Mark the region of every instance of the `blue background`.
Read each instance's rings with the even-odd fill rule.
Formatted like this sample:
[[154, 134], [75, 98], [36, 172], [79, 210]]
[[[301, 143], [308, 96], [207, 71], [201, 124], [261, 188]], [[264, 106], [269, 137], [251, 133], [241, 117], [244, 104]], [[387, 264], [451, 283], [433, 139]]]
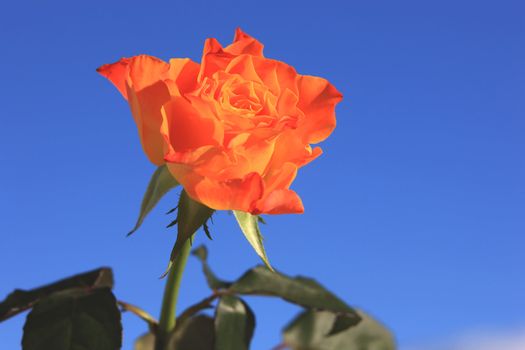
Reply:
[[[237, 25], [266, 44], [265, 55], [294, 65], [300, 73], [325, 77], [341, 90], [346, 99], [337, 107], [338, 128], [323, 145], [324, 155], [301, 171], [293, 186], [305, 202], [306, 214], [268, 217], [264, 230], [268, 252], [274, 265], [283, 272], [313, 276], [350, 303], [362, 307], [389, 325], [402, 345], [436, 340], [481, 327], [501, 329], [525, 326], [525, 164], [525, 46], [524, 1], [230, 1], [193, 1], [182, 2], [88, 1], [5, 1], [0, 12], [1, 117], [0, 158], [0, 299], [15, 287], [29, 288], [102, 265], [113, 266], [117, 281], [115, 291], [120, 299], [140, 305], [157, 316], [164, 282], [160, 279], [177, 232], [163, 228], [171, 219], [162, 214], [176, 203], [177, 193], [168, 194], [133, 238], [124, 237], [135, 221], [142, 194], [154, 169], [143, 154], [128, 107], [115, 88], [94, 71], [99, 65], [144, 52], [161, 58], [188, 57], [198, 61], [205, 38], [214, 37], [228, 45]], [[259, 261], [235, 225], [233, 217], [221, 212], [211, 229], [215, 241], [208, 243], [202, 233], [196, 242], [208, 244], [212, 266], [221, 277], [234, 278]], [[259, 318], [253, 349], [268, 349], [279, 343], [279, 329], [299, 310], [279, 300], [249, 299]], [[180, 306], [187, 306], [208, 294], [197, 260], [191, 259], [184, 278]], [[0, 325], [1, 349], [18, 349], [24, 317], [20, 316]], [[146, 327], [131, 315], [124, 315], [125, 350]]]

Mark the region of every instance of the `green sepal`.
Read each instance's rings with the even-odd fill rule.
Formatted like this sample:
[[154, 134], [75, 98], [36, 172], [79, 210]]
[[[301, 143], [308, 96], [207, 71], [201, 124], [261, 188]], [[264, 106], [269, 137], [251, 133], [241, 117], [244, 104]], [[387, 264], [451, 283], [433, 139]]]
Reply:
[[181, 193], [178, 206], [177, 217], [177, 227], [178, 229], [176, 241], [171, 253], [169, 265], [162, 277], [166, 275], [170, 268], [175, 258], [180, 252], [185, 242], [192, 237], [195, 232], [209, 219], [214, 212], [214, 210], [194, 200], [183, 190]]
[[128, 236], [134, 233], [142, 224], [145, 218], [149, 213], [158, 203], [162, 197], [172, 189], [179, 185], [178, 181], [170, 173], [166, 165], [162, 165], [156, 169], [151, 178], [142, 201], [138, 218], [134, 227], [128, 234]]
[[259, 226], [259, 217], [246, 212], [234, 210], [233, 212], [236, 219], [244, 235], [253, 248], [257, 254], [268, 268], [273, 271], [273, 269], [268, 259], [263, 243], [263, 237], [260, 231]]

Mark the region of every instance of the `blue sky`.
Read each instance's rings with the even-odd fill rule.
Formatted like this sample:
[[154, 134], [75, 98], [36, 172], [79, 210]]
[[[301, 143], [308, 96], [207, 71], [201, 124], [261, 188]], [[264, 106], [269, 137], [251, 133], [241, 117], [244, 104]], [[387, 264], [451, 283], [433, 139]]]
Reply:
[[[188, 57], [199, 60], [204, 39], [214, 36], [227, 45], [238, 25], [265, 44], [265, 55], [293, 64], [301, 74], [319, 75], [330, 80], [346, 97], [337, 109], [338, 126], [332, 137], [322, 144], [325, 154], [301, 171], [293, 187], [303, 198], [306, 214], [269, 217], [264, 228], [268, 253], [275, 266], [286, 273], [313, 276], [350, 303], [369, 311], [391, 327], [403, 348], [412, 344], [433, 343], [477, 329], [522, 329], [525, 325], [525, 160], [525, 46], [524, 3], [520, 1], [263, 1], [196, 1], [150, 3], [130, 1], [59, 2], [17, 1], [4, 4], [0, 12], [1, 78], [0, 199], [0, 299], [14, 288], [29, 288], [103, 264], [115, 268], [117, 297], [158, 314], [164, 280], [160, 281], [176, 232], [163, 227], [171, 220], [162, 213], [173, 206], [178, 194], [170, 193], [132, 238], [124, 238], [135, 219], [144, 189], [154, 168], [142, 153], [135, 126], [125, 101], [109, 83], [94, 71], [99, 65], [144, 52], [161, 58]], [[259, 261], [228, 215], [221, 212], [212, 227], [213, 243], [198, 237], [209, 247], [211, 264], [223, 278], [234, 278]], [[253, 349], [268, 349], [279, 343], [279, 330], [298, 310], [278, 300], [249, 299], [259, 318]], [[185, 307], [208, 293], [196, 259], [192, 259], [184, 277], [180, 306]], [[18, 317], [0, 325], [0, 340], [4, 349], [18, 349], [24, 317]], [[124, 315], [125, 350], [146, 327], [131, 316]]]

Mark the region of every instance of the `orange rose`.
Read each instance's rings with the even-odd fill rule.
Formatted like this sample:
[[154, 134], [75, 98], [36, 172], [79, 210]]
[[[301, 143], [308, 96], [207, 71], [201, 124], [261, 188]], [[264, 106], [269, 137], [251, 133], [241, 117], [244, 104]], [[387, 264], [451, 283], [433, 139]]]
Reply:
[[297, 74], [294, 68], [282, 62], [264, 57], [261, 43], [238, 29], [232, 44], [223, 48], [216, 39], [206, 39], [201, 65], [188, 59], [172, 59], [168, 62], [146, 55], [124, 58], [117, 62], [99, 67], [98, 72], [109, 79], [128, 101], [139, 132], [143, 147], [150, 160], [157, 165], [167, 164], [171, 173], [193, 199], [217, 210], [240, 210], [256, 214], [302, 213], [304, 209], [300, 197], [289, 188], [299, 168], [321, 155], [321, 149], [309, 146], [326, 139], [335, 127], [335, 106], [342, 98], [340, 92], [323, 78]]

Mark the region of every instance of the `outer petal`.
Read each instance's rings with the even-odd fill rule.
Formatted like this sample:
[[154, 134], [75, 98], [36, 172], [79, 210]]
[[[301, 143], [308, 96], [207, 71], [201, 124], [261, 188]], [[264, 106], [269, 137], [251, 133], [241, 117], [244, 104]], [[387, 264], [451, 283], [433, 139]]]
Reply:
[[289, 190], [289, 187], [293, 181], [297, 173], [297, 166], [290, 162], [288, 162], [283, 164], [280, 168], [271, 170], [264, 178], [265, 182], [265, 193], [262, 199], [257, 202], [253, 213], [256, 214], [262, 213], [271, 214], [298, 213], [305, 212], [301, 201], [297, 194], [293, 191]]
[[273, 169], [264, 176], [266, 195], [276, 190], [283, 189], [288, 189], [295, 178], [296, 177], [298, 168], [296, 164], [289, 162], [283, 164], [280, 168]]
[[305, 116], [299, 123], [297, 131], [302, 135], [304, 140], [309, 143], [317, 143], [322, 141], [328, 137], [336, 126], [335, 111], [336, 104], [342, 100], [342, 94], [332, 85], [326, 80], [322, 78], [310, 76], [301, 76], [298, 80], [299, 98], [298, 107], [304, 112]]
[[233, 148], [229, 151], [230, 157], [230, 164], [217, 174], [218, 177], [222, 179], [233, 178], [241, 178], [252, 172], [263, 174], [265, 170], [266, 170], [274, 152], [275, 142], [274, 140], [261, 140], [250, 144], [249, 141], [246, 143]]
[[129, 81], [135, 91], [138, 91], [155, 83], [162, 80], [163, 76], [168, 72], [170, 67], [169, 64], [155, 57], [146, 55], [140, 55], [134, 57], [129, 60]]
[[127, 100], [126, 82], [128, 77], [128, 69], [131, 58], [123, 58], [117, 62], [110, 64], [106, 64], [98, 68], [97, 72], [111, 81], [123, 96]]
[[259, 214], [263, 213], [268, 214], [279, 214], [304, 213], [304, 207], [300, 198], [294, 191], [286, 189], [276, 190], [268, 194], [264, 199], [259, 202], [256, 207], [252, 212], [252, 214]]
[[171, 65], [157, 58], [146, 55], [141, 55], [130, 58], [124, 58], [115, 63], [102, 66], [98, 70], [100, 74], [108, 78], [119, 90], [128, 101], [135, 121], [137, 125], [142, 145], [147, 156], [154, 164], [159, 165], [164, 164], [164, 142], [160, 130], [162, 122], [161, 108], [163, 104], [170, 100], [170, 91], [164, 80], [168, 77], [172, 78], [175, 84], [184, 77], [184, 81], [190, 80], [193, 71], [193, 80], [196, 80], [195, 63], [188, 60], [177, 60]]
[[248, 54], [258, 56], [263, 56], [263, 51], [264, 45], [254, 38], [245, 33], [239, 28], [237, 27], [233, 43], [223, 50], [234, 55]]
[[308, 145], [303, 143], [301, 139], [291, 130], [289, 130], [279, 135], [276, 141], [273, 155], [269, 166], [268, 171], [272, 171], [275, 169], [280, 169], [285, 163], [289, 162], [293, 163], [298, 167], [304, 166], [322, 154], [321, 148], [317, 147], [313, 149]]
[[166, 82], [169, 88], [172, 96], [179, 96], [197, 89], [197, 79], [200, 68], [200, 65], [187, 58], [175, 58], [169, 60], [169, 70], [166, 74]]
[[251, 212], [255, 204], [262, 196], [264, 192], [264, 184], [260, 176], [256, 173], [252, 173], [241, 179], [234, 179], [227, 181], [217, 181], [210, 178], [200, 176], [193, 171], [190, 167], [178, 164], [168, 163], [169, 170], [182, 185], [186, 191], [193, 199], [202, 203], [213, 209], [220, 210], [241, 210]]
[[163, 138], [160, 132], [160, 128], [162, 123], [161, 106], [165, 103], [170, 100], [170, 96], [168, 88], [163, 82], [160, 81], [137, 92], [127, 84], [127, 91], [128, 101], [135, 121], [137, 125], [141, 142], [144, 150], [151, 162], [157, 165], [162, 165], [164, 162], [164, 143]]

